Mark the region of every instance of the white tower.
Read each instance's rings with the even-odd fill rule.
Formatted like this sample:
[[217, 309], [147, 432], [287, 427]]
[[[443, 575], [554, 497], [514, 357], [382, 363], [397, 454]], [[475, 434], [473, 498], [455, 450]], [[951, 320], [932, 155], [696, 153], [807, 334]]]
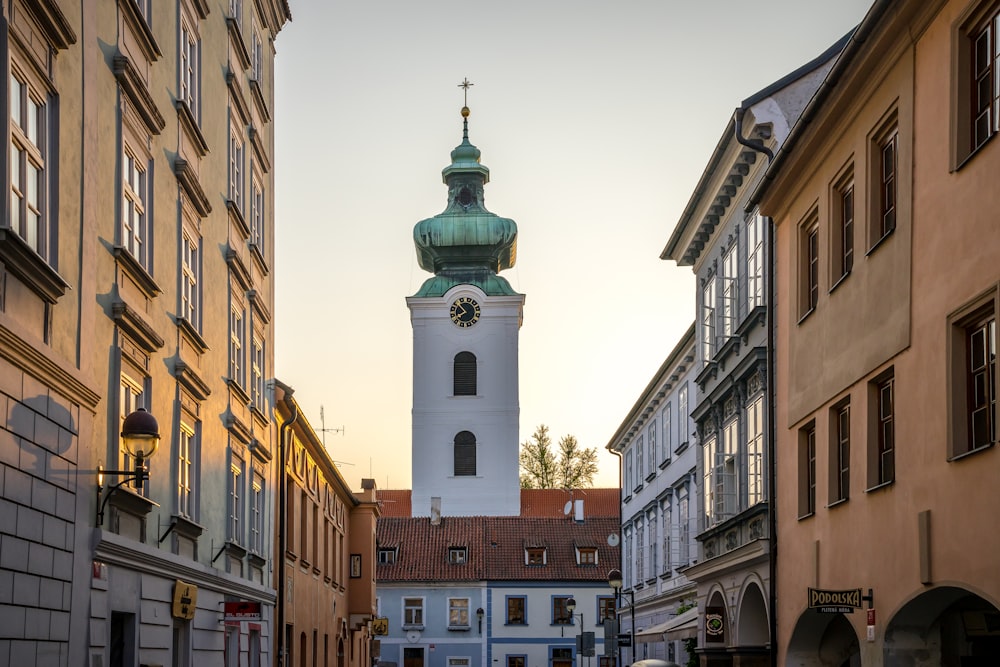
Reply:
[[448, 206], [440, 215], [418, 222], [413, 231], [420, 267], [434, 273], [407, 302], [413, 327], [412, 516], [431, 516], [439, 512], [446, 516], [514, 516], [520, 514], [519, 455], [518, 339], [525, 296], [515, 292], [498, 272], [515, 265], [517, 228], [513, 220], [498, 217], [484, 208], [483, 187], [489, 180], [489, 170], [479, 162], [480, 152], [468, 139], [468, 107], [463, 107], [463, 142], [451, 152], [452, 163], [441, 172], [448, 187]]

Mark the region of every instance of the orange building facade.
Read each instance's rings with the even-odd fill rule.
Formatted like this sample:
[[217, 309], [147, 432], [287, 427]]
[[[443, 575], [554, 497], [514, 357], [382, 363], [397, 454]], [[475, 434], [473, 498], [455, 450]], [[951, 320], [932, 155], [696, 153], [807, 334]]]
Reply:
[[1000, 504], [1000, 454], [996, 447], [996, 316], [1000, 299], [1000, 145], [998, 141], [1000, 3], [963, 0], [877, 0], [773, 162], [753, 199], [773, 221], [774, 251], [777, 510], [777, 664], [814, 665], [980, 665], [1000, 662], [1000, 538], [995, 513]]
[[353, 493], [292, 397], [292, 388], [276, 382], [276, 412], [279, 418], [279, 460], [285, 461], [282, 487], [279, 491], [275, 541], [277, 569], [283, 573], [278, 582], [278, 604], [276, 630], [276, 665], [284, 667], [369, 667], [372, 663], [372, 622], [376, 608], [374, 559], [376, 522], [379, 514], [374, 479], [363, 479], [361, 493]]

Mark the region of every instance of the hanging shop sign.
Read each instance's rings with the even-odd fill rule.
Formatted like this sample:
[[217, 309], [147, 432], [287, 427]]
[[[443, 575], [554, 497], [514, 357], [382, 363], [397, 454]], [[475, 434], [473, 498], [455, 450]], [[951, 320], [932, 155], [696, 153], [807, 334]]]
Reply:
[[822, 613], [853, 613], [854, 609], [861, 609], [863, 599], [861, 588], [846, 590], [831, 590], [808, 588], [809, 608]]
[[705, 632], [706, 642], [725, 643], [725, 608], [708, 606], [705, 611]]
[[172, 608], [172, 614], [174, 618], [189, 620], [194, 617], [196, 608], [198, 588], [194, 585], [179, 580], [175, 580], [173, 601]]
[[224, 603], [224, 621], [261, 621], [261, 603], [248, 601], [233, 601]]

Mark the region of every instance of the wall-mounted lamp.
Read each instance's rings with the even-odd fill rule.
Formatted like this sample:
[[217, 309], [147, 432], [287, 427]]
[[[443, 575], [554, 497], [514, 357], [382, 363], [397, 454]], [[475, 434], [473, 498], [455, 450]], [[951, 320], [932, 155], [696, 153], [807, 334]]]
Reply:
[[[143, 408], [139, 408], [123, 420], [121, 436], [124, 449], [135, 461], [135, 470], [104, 470], [102, 466], [98, 465], [97, 498], [97, 526], [103, 526], [104, 511], [109, 498], [124, 485], [130, 482], [138, 489], [149, 477], [149, 472], [145, 461], [156, 452], [160, 439], [157, 420]], [[109, 487], [107, 494], [102, 495], [104, 487], [105, 475], [115, 475], [123, 478], [116, 484]]]
[[482, 632], [482, 624], [483, 618], [485, 613], [483, 607], [476, 608], [476, 614], [478, 622], [478, 630], [481, 635]]

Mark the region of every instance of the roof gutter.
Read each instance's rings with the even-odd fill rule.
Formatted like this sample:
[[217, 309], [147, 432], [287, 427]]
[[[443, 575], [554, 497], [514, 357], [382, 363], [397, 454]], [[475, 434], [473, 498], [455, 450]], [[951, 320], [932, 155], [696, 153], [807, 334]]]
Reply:
[[285, 667], [288, 648], [285, 644], [285, 576], [287, 541], [287, 501], [286, 446], [287, 432], [298, 419], [298, 405], [292, 398], [295, 389], [275, 379], [275, 388], [282, 391], [282, 402], [291, 414], [291, 418], [280, 425], [278, 439], [278, 500], [277, 533], [278, 547], [276, 572], [277, 576], [276, 589], [277, 595], [275, 633], [277, 666]]

